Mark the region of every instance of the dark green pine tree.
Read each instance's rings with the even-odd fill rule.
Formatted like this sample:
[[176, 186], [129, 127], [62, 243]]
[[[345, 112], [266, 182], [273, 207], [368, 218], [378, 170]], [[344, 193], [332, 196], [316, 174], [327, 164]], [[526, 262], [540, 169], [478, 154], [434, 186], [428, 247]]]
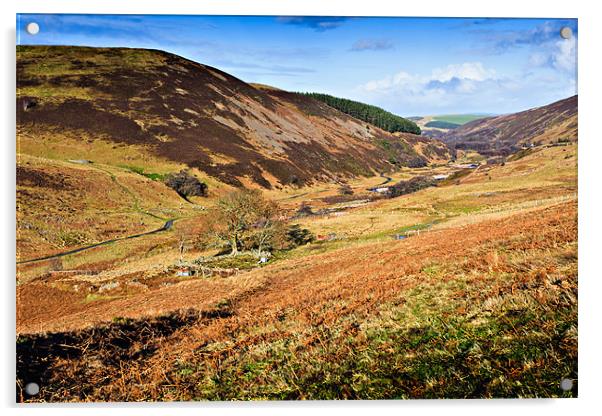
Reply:
[[391, 132], [406, 132], [416, 134], [421, 134], [420, 128], [413, 122], [402, 117], [398, 116], [378, 107], [355, 101], [319, 93], [301, 93], [304, 95], [320, 101], [342, 112], [358, 119], [374, 125], [384, 130]]

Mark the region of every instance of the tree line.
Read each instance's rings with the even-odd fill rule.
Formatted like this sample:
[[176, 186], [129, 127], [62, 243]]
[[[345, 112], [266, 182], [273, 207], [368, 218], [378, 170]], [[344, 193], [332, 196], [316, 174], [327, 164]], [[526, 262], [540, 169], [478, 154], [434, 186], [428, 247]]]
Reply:
[[416, 134], [421, 134], [420, 128], [413, 122], [409, 120], [391, 113], [379, 107], [347, 99], [320, 93], [299, 93], [305, 96], [318, 100], [340, 111], [353, 117], [371, 124], [391, 133], [398, 132], [406, 132]]

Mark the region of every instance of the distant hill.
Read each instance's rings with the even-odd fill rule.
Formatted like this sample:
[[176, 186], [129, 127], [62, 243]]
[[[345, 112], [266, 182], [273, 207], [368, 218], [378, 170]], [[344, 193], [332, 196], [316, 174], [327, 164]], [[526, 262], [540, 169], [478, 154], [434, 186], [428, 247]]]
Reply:
[[[267, 86], [253, 86], [220, 70], [163, 51], [125, 48], [97, 48], [62, 46], [18, 46], [17, 51], [17, 125], [20, 148], [42, 158], [52, 149], [61, 149], [61, 157], [72, 159], [96, 159], [99, 146], [103, 143], [105, 164], [132, 165], [131, 158], [143, 161], [142, 169], [152, 162], [154, 166], [181, 166], [195, 168], [224, 183], [236, 186], [252, 183], [265, 187], [296, 185], [361, 175], [368, 176], [399, 166], [424, 166], [432, 160], [444, 160], [449, 157], [448, 148], [442, 143], [408, 133], [395, 135], [346, 114], [310, 96], [288, 92]], [[153, 172], [167, 173], [167, 167]], [[398, 130], [385, 122], [391, 130]]]
[[410, 120], [391, 113], [379, 107], [347, 99], [319, 93], [301, 93], [305, 96], [310, 97], [323, 102], [332, 107], [344, 113], [369, 123], [389, 132], [393, 133], [398, 132], [404, 132], [416, 134], [420, 134], [421, 131], [417, 124]]
[[435, 139], [438, 139], [448, 133], [449, 130], [457, 128], [462, 125], [475, 120], [483, 118], [488, 116], [481, 114], [448, 114], [446, 115], [432, 115], [411, 117], [421, 129], [422, 135]]
[[445, 115], [437, 115], [431, 116], [431, 120], [445, 122], [461, 125], [465, 124], [469, 122], [491, 116], [491, 114], [449, 114]]
[[425, 123], [425, 127], [435, 128], [446, 129], [454, 129], [460, 126], [460, 124], [453, 123], [445, 121], [435, 120]]
[[457, 149], [473, 150], [485, 155], [507, 155], [517, 150], [526, 143], [541, 144], [563, 141], [576, 141], [578, 130], [577, 116], [578, 98], [576, 95], [548, 105], [513, 114], [490, 117], [470, 122], [439, 137], [451, 147]]

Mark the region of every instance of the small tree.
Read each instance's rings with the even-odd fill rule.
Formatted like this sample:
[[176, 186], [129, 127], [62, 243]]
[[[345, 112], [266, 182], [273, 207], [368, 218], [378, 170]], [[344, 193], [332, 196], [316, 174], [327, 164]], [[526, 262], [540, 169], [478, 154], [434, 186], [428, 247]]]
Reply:
[[260, 207], [261, 212], [258, 212], [259, 219], [252, 227], [250, 239], [248, 239], [250, 247], [257, 249], [257, 256], [261, 257], [264, 249], [273, 247], [280, 242], [284, 240], [285, 231], [283, 223], [280, 218], [281, 214], [279, 206], [273, 201], [264, 200]]
[[184, 255], [192, 244], [193, 239], [191, 234], [185, 226], [180, 226], [175, 229], [175, 232], [177, 240], [177, 247], [179, 255], [179, 263], [182, 264], [184, 263]]
[[282, 225], [280, 218], [280, 209], [275, 202], [265, 199], [260, 191], [243, 189], [235, 191], [219, 199], [216, 205], [214, 215], [210, 216], [213, 220], [211, 231], [217, 241], [228, 245], [231, 250], [231, 255], [237, 255], [241, 247], [252, 248], [257, 248], [260, 255], [262, 250], [275, 243], [281, 233]]

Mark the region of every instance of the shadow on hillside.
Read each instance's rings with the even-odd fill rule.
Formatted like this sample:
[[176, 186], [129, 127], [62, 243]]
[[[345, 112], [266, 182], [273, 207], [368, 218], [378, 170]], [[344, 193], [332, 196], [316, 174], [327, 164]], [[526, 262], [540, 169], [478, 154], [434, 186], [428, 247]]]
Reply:
[[[81, 400], [85, 399], [87, 392], [98, 380], [90, 380], [86, 374], [90, 369], [114, 367], [116, 375], [123, 361], [143, 361], [149, 359], [157, 349], [161, 340], [169, 336], [181, 328], [204, 319], [215, 319], [224, 318], [234, 315], [228, 306], [208, 311], [187, 310], [149, 319], [141, 319], [115, 318], [113, 323], [78, 331], [18, 336], [16, 343], [17, 366], [16, 395], [17, 402], [31, 401], [56, 401], [55, 392], [61, 389], [61, 384], [70, 385], [79, 385], [80, 391], [76, 394]], [[63, 360], [86, 360], [86, 366], [80, 366], [69, 380], [54, 378], [55, 366]], [[29, 383], [37, 383], [40, 387], [39, 394], [32, 396], [27, 394], [24, 387]]]

